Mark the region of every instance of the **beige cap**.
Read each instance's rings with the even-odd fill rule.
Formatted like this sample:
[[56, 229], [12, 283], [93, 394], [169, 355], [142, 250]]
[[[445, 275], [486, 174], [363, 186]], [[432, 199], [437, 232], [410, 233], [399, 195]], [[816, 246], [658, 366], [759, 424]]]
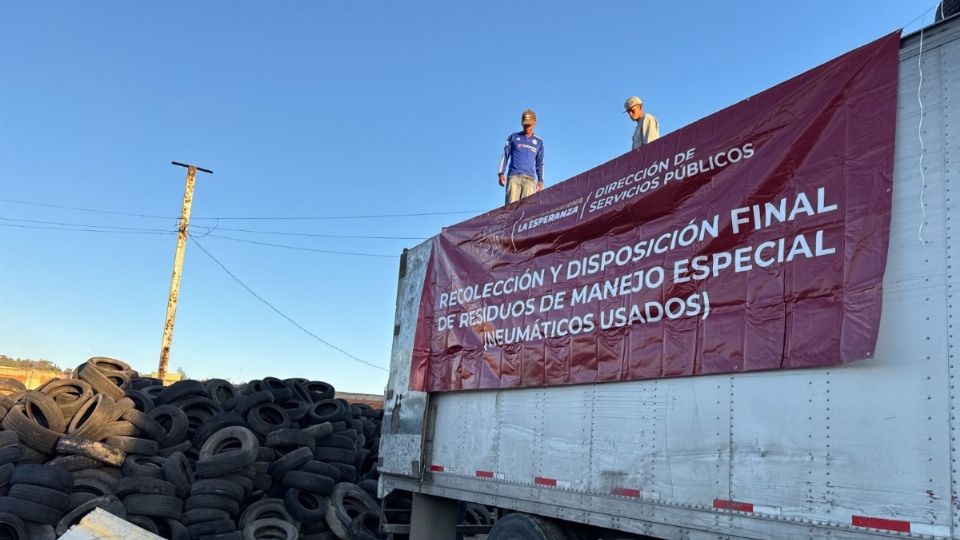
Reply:
[[522, 125], [529, 125], [534, 123], [538, 120], [536, 114], [532, 109], [527, 109], [522, 112], [521, 121]]
[[640, 98], [636, 96], [631, 96], [625, 101], [624, 106], [625, 111], [629, 111], [631, 109], [635, 106], [644, 104]]

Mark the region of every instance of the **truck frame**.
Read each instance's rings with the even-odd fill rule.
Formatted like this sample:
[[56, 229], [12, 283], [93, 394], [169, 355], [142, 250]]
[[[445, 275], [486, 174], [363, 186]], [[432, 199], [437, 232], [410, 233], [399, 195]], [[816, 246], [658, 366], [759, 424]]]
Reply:
[[414, 494], [412, 528], [387, 528], [387, 532], [409, 532], [412, 538], [453, 538], [456, 502], [470, 502], [613, 531], [673, 539], [866, 538], [960, 538], [960, 492], [958, 488], [960, 377], [960, 120], [960, 16], [949, 17], [901, 40], [892, 216], [879, 339], [874, 358], [837, 367], [533, 388], [429, 394], [409, 389], [412, 348], [431, 242], [406, 250], [401, 259], [392, 354], [381, 443], [380, 495], [403, 491]]

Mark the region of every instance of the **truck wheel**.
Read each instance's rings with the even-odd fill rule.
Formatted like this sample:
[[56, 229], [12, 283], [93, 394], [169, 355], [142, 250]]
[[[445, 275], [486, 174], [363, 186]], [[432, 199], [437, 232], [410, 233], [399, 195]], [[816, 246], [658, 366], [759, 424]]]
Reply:
[[512, 513], [498, 520], [488, 535], [488, 540], [567, 540], [567, 537], [558, 525], [548, 519], [521, 513]]

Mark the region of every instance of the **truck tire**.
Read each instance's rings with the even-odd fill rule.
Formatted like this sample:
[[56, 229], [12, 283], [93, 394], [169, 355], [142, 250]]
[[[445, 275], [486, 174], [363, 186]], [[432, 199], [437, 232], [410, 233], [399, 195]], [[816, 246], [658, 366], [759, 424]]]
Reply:
[[347, 540], [381, 540], [384, 538], [379, 532], [380, 519], [378, 513], [366, 512], [362, 512], [353, 519], [349, 526]]
[[294, 518], [304, 524], [310, 524], [320, 522], [324, 520], [327, 503], [326, 498], [319, 494], [294, 488], [289, 488], [284, 495], [284, 503], [286, 508]]
[[545, 518], [522, 513], [512, 513], [499, 519], [491, 530], [487, 538], [489, 540], [514, 540], [518, 539], [531, 540], [567, 540], [567, 536], [557, 524]]
[[44, 465], [27, 464], [17, 466], [13, 472], [9, 481], [11, 485], [22, 484], [29, 484], [49, 488], [69, 494], [72, 490], [73, 486], [73, 474], [61, 468]]
[[0, 536], [14, 540], [28, 540], [27, 532], [23, 521], [18, 517], [12, 514], [6, 513], [0, 513]]
[[172, 405], [161, 405], [154, 408], [148, 415], [152, 419], [160, 425], [164, 431], [164, 435], [159, 442], [163, 448], [174, 446], [181, 443], [186, 437], [188, 430], [188, 420], [184, 412], [177, 407]]
[[379, 504], [361, 488], [353, 484], [342, 482], [335, 485], [328, 502], [328, 506], [325, 515], [328, 526], [339, 538], [348, 538], [348, 529], [354, 518], [365, 511], [379, 515]]
[[76, 524], [84, 517], [95, 509], [100, 508], [120, 518], [126, 518], [126, 509], [118, 498], [111, 495], [107, 495], [89, 500], [81, 504], [63, 515], [61, 519], [57, 522], [55, 530], [58, 537], [64, 535], [70, 527]]
[[259, 540], [263, 539], [278, 540], [298, 540], [299, 534], [296, 528], [292, 524], [280, 519], [263, 519], [252, 522], [243, 528], [243, 540]]
[[250, 505], [241, 515], [239, 522], [239, 528], [244, 529], [253, 522], [264, 519], [279, 519], [290, 522], [296, 526], [294, 527], [299, 527], [299, 523], [287, 510], [282, 499], [276, 498], [264, 498]]

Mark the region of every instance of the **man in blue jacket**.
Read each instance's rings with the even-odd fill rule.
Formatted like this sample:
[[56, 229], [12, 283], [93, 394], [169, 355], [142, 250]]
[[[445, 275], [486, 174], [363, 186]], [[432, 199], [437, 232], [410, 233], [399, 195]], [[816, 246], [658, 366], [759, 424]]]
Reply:
[[510, 204], [530, 195], [543, 189], [543, 158], [544, 152], [542, 139], [534, 135], [533, 131], [537, 121], [536, 113], [528, 108], [521, 116], [522, 131], [512, 134], [508, 137], [500, 163], [498, 174], [500, 186], [506, 186], [505, 204]]

